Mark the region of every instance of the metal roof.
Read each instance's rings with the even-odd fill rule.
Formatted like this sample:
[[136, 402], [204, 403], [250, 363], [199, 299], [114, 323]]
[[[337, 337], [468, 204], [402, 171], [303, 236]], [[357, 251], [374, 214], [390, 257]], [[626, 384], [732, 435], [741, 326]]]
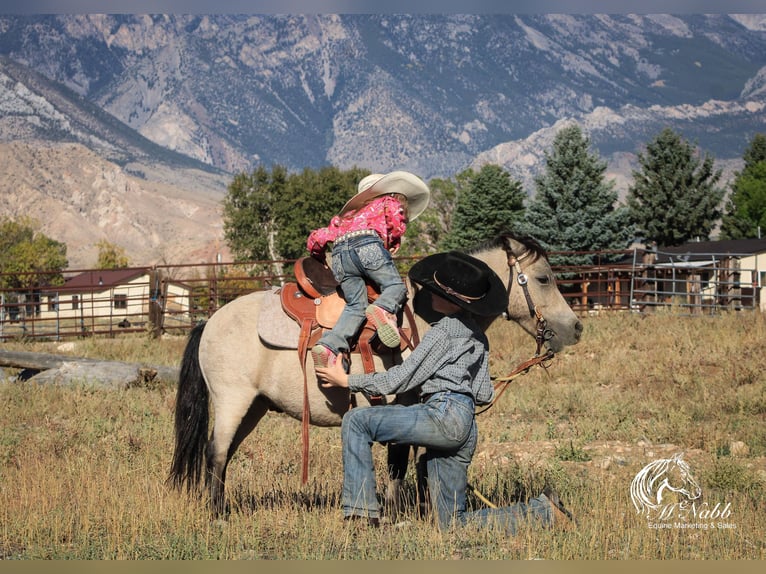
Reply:
[[679, 246], [657, 248], [657, 262], [669, 262], [672, 256], [674, 261], [680, 258], [686, 261], [698, 261], [704, 259], [711, 260], [714, 254], [718, 260], [723, 256], [747, 256], [766, 252], [766, 239], [746, 239], [690, 242]]
[[51, 288], [45, 290], [47, 291], [87, 292], [96, 291], [101, 291], [125, 284], [139, 277], [148, 273], [149, 268], [136, 268], [132, 269], [100, 270], [92, 270], [84, 272], [69, 278], [65, 282], [63, 286], [56, 288]]

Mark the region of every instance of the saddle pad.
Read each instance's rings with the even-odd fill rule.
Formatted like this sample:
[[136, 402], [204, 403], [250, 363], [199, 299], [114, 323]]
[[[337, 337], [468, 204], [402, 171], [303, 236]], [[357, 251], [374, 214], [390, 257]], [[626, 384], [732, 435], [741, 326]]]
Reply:
[[270, 292], [265, 293], [257, 324], [257, 330], [260, 337], [265, 344], [278, 348], [297, 349], [300, 335], [300, 328], [297, 322], [291, 318], [283, 311], [278, 287], [273, 287]]

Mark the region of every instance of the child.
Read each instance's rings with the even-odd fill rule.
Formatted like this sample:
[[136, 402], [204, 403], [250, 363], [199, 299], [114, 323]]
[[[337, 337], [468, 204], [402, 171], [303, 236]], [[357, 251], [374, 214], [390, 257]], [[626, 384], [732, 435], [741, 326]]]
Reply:
[[[378, 337], [384, 345], [395, 349], [400, 343], [397, 315], [407, 295], [407, 290], [391, 257], [399, 248], [408, 222], [421, 214], [429, 202], [430, 190], [420, 178], [406, 171], [395, 171], [385, 175], [379, 174], [368, 175], [359, 182], [357, 193], [330, 222], [329, 226], [312, 231], [307, 240], [307, 247], [313, 257], [325, 262], [327, 244], [332, 243], [331, 269], [347, 303], [335, 326], [324, 334], [310, 352], [316, 368], [333, 364], [339, 355], [350, 352], [350, 343], [367, 317], [376, 328]], [[380, 289], [380, 295], [372, 305], [368, 305], [366, 280], [374, 282]]]
[[390, 405], [351, 409], [344, 415], [341, 428], [344, 472], [342, 502], [345, 519], [367, 518], [372, 525], [379, 525], [380, 510], [376, 494], [372, 447], [373, 442], [409, 444], [425, 447], [428, 487], [439, 527], [447, 528], [454, 524], [498, 525], [513, 535], [523, 520], [536, 519], [546, 527], [556, 522], [566, 525], [572, 517], [553, 488], [546, 487], [539, 496], [510, 506], [472, 511], [466, 511], [467, 471], [477, 445], [475, 406], [492, 403], [494, 391], [489, 372], [489, 343], [476, 318], [498, 317], [507, 307], [507, 292], [502, 281], [484, 262], [465, 254], [453, 251], [429, 256], [415, 264], [408, 276], [430, 295], [430, 307], [441, 317], [424, 336], [421, 342], [402, 364], [380, 373], [348, 375], [338, 364], [316, 370], [323, 387], [341, 387], [374, 395], [396, 394], [417, 388], [422, 402], [410, 406]]

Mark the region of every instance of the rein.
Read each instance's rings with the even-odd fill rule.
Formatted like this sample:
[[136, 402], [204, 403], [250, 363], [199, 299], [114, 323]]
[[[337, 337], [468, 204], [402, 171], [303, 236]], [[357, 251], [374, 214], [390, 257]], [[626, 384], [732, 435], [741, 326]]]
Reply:
[[[530, 255], [530, 251], [526, 251], [519, 256], [514, 254], [510, 246], [506, 246], [506, 252], [508, 256], [509, 277], [507, 289], [507, 295], [509, 302], [513, 283], [512, 270], [516, 270], [516, 282], [521, 286], [528, 308], [531, 317], [536, 318], [536, 328], [535, 332], [536, 350], [533, 357], [516, 366], [508, 376], [494, 379], [495, 396], [492, 402], [476, 414], [481, 414], [487, 411], [499, 398], [506, 389], [511, 381], [521, 374], [525, 374], [533, 367], [538, 365], [547, 370], [550, 362], [554, 357], [554, 353], [548, 349], [543, 355], [541, 351], [545, 342], [553, 337], [553, 331], [547, 328], [547, 321], [532, 300], [528, 287], [528, 278], [521, 268], [520, 262]], [[510, 305], [504, 314], [507, 321], [511, 321]]]

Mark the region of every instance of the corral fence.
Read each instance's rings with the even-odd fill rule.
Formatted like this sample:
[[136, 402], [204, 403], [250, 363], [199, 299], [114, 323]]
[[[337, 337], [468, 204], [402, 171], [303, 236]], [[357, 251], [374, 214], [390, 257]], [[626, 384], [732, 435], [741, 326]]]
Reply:
[[[637, 248], [623, 251], [585, 252], [578, 255], [589, 255], [595, 264], [580, 266], [553, 266], [560, 288], [574, 310], [581, 315], [591, 315], [606, 311], [629, 311], [638, 313], [669, 312], [679, 315], [714, 315], [723, 311], [755, 310], [766, 311], [766, 254], [662, 251]], [[553, 259], [558, 255], [571, 255], [570, 251], [550, 254]]]
[[[0, 289], [0, 341], [11, 339], [52, 340], [92, 336], [111, 336], [131, 332], [185, 334], [193, 326], [233, 299], [256, 290], [269, 290], [294, 279], [291, 260], [241, 263], [209, 263], [153, 266], [116, 270], [90, 269], [8, 276], [0, 274], [0, 285], [14, 285]], [[748, 254], [696, 254], [692, 257], [639, 249], [621, 251], [577, 253], [590, 256], [591, 265], [552, 265], [559, 286], [573, 310], [582, 317], [612, 311], [647, 313], [663, 310], [684, 315], [712, 315], [727, 310], [765, 310], [764, 287], [766, 262]], [[406, 270], [416, 258], [398, 258], [400, 270]], [[553, 262], [557, 256], [572, 255], [571, 251], [550, 253]]]

